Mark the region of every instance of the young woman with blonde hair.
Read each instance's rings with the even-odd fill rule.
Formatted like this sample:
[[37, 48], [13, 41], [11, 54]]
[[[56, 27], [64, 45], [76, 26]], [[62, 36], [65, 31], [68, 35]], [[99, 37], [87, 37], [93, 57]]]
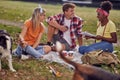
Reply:
[[45, 19], [45, 10], [39, 7], [37, 8], [34, 9], [34, 10], [31, 18], [25, 21], [24, 25], [20, 34], [19, 44], [15, 52], [18, 56], [22, 56], [20, 55], [25, 53], [22, 52], [28, 53], [27, 54], [32, 56], [36, 58], [38, 58], [43, 57], [41, 56], [49, 52], [50, 50], [51, 52], [51, 47], [46, 45], [42, 46], [39, 45], [41, 38], [44, 32], [44, 24], [42, 23]]

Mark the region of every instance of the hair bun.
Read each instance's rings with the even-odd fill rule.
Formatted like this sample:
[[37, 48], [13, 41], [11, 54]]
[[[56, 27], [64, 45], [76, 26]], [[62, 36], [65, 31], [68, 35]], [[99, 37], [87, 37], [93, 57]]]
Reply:
[[110, 1], [105, 1], [101, 2], [101, 6], [100, 4], [101, 9], [102, 9], [109, 13], [109, 12], [112, 8], [113, 5], [112, 4]]

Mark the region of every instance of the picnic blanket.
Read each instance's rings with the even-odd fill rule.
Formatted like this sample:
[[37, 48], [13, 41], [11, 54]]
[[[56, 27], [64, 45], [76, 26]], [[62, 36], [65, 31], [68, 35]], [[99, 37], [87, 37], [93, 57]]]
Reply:
[[[63, 61], [60, 57], [58, 52], [54, 52], [52, 51], [47, 54], [43, 56], [43, 60], [48, 60], [50, 62], [56, 62], [61, 64], [69, 68], [75, 68], [73, 66]], [[73, 52], [73, 59], [70, 60], [77, 62], [78, 63], [82, 63], [81, 59], [82, 55], [83, 54], [81, 54], [76, 50], [71, 52]]]

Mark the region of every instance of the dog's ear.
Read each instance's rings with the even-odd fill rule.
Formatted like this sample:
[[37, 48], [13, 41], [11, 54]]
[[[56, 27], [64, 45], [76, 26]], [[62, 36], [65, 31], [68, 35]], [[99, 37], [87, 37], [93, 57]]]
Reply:
[[0, 38], [5, 40], [9, 40], [8, 39], [6, 36], [8, 35], [4, 34], [0, 34]]

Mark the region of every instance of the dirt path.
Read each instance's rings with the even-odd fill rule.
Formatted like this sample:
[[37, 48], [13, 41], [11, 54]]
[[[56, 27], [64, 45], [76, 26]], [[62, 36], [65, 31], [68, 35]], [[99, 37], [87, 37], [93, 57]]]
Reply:
[[8, 25], [12, 26], [21, 27], [23, 24], [24, 23], [10, 21], [6, 20], [0, 19], [0, 24]]

